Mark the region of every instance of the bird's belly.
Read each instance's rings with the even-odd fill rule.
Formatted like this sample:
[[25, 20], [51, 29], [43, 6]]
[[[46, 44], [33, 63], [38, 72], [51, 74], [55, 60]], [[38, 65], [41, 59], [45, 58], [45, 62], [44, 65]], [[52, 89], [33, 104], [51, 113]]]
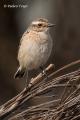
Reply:
[[44, 43], [46, 44], [42, 44], [40, 48], [40, 55], [41, 53], [40, 58], [40, 65], [44, 65], [47, 61], [49, 57], [51, 52], [51, 48], [50, 48], [48, 43]]
[[51, 54], [52, 46], [50, 43], [46, 42], [42, 44], [41, 44], [36, 47], [37, 49], [35, 51], [33, 50], [35, 53], [35, 54], [31, 63], [29, 67], [29, 69], [35, 69], [39, 68], [39, 67], [44, 65], [45, 63], [46, 65], [46, 61], [47, 62], [50, 55]]
[[[47, 60], [49, 55], [48, 55], [48, 52], [49, 51], [46, 45], [41, 45], [41, 46], [38, 46], [38, 49], [35, 50], [33, 50], [34, 53], [32, 53], [31, 57], [30, 57], [30, 59], [29, 59], [30, 62], [28, 68], [30, 71], [31, 69], [36, 69], [45, 64]], [[34, 54], [35, 53], [35, 54]]]
[[50, 55], [52, 47], [51, 48], [50, 40], [48, 44], [48, 42], [42, 43], [39, 44], [35, 42], [34, 44], [34, 42], [29, 44], [25, 47], [22, 47], [21, 50], [20, 54], [19, 57], [20, 55], [19, 59], [20, 67], [21, 65], [24, 69], [25, 68], [29, 70], [36, 69], [45, 64], [47, 61]]

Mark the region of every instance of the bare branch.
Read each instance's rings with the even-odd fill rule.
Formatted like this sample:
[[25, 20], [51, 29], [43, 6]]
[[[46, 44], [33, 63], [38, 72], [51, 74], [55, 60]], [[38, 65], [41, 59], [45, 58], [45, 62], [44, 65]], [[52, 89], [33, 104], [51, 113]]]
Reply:
[[[80, 60], [77, 61], [73, 62], [72, 63], [65, 66], [54, 72], [53, 73], [54, 67], [54, 66], [55, 65], [51, 64], [45, 69], [47, 76], [41, 73], [36, 77], [31, 79], [31, 81], [28, 88], [24, 88], [24, 90], [16, 96], [1, 106], [0, 107], [0, 119], [4, 118], [6, 114], [7, 117], [9, 113], [11, 115], [8, 120], [76, 120], [80, 118], [80, 81], [80, 69], [77, 69], [77, 70], [70, 73], [69, 71], [67, 74], [62, 75], [58, 77], [53, 77], [56, 75], [63, 70], [64, 70], [67, 68], [72, 67], [72, 66], [80, 63]], [[45, 102], [41, 103], [38, 105], [28, 107], [22, 111], [20, 109], [22, 105], [26, 105], [26, 102], [33, 98], [42, 98], [42, 99], [46, 98], [49, 99]], [[12, 112], [14, 111], [15, 113], [13, 114]], [[18, 112], [16, 111], [19, 110]]]

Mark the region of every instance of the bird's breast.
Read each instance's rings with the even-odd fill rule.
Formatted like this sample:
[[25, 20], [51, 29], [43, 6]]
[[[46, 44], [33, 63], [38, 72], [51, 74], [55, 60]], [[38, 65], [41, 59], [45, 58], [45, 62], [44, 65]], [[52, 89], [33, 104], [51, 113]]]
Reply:
[[51, 40], [50, 40], [49, 36], [43, 33], [33, 33], [35, 34], [30, 33], [26, 35], [25, 35], [22, 41], [19, 49], [18, 58], [20, 65], [29, 69], [35, 69], [42, 65], [43, 64], [45, 64], [49, 57], [51, 52], [52, 47], [51, 43], [52, 44]]

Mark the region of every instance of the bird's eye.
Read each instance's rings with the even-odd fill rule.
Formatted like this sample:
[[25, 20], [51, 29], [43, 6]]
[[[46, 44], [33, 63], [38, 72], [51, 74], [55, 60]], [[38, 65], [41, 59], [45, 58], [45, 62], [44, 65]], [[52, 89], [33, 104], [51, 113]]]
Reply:
[[41, 27], [43, 25], [39, 23], [38, 26]]

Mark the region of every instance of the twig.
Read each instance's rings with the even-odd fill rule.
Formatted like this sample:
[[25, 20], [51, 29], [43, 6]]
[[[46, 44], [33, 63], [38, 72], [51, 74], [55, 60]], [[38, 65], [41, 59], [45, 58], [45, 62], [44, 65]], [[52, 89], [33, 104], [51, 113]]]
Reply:
[[80, 60], [76, 60], [78, 61], [75, 61], [69, 64], [64, 66], [52, 73], [53, 76], [57, 74], [63, 70], [64, 70], [70, 67], [80, 63]]
[[[65, 66], [54, 72], [53, 73], [54, 66], [55, 65], [51, 64], [45, 69], [47, 75], [49, 79], [45, 79], [46, 77], [45, 75], [41, 73], [36, 77], [31, 79], [31, 81], [28, 88], [24, 88], [24, 90], [16, 96], [1, 106], [0, 107], [0, 119], [2, 120], [2, 116], [3, 117], [12, 111], [13, 111], [20, 107], [25, 102], [36, 96], [39, 96], [45, 94], [43, 93], [48, 93], [49, 90], [53, 90], [55, 87], [55, 89], [60, 87], [64, 88], [65, 87], [65, 89], [62, 96], [62, 101], [60, 106], [59, 102], [60, 103], [60, 99], [57, 103], [56, 105], [55, 100], [52, 100], [52, 104], [51, 101], [45, 102], [47, 103], [42, 103], [42, 105], [32, 107], [28, 108], [24, 111], [16, 116], [17, 119], [20, 116], [22, 116], [22, 120], [24, 118], [25, 120], [24, 116], [29, 116], [30, 120], [38, 119], [39, 120], [49, 120], [53, 118], [57, 120], [59, 120], [61, 117], [63, 113], [61, 113], [71, 109], [71, 106], [77, 105], [77, 101], [78, 102], [80, 101], [80, 97], [78, 94], [76, 98], [74, 94], [79, 90], [79, 88], [75, 89], [76, 90], [71, 91], [74, 86], [74, 79], [75, 77], [75, 82], [76, 84], [78, 80], [79, 82], [80, 70], [80, 69], [79, 69], [75, 71], [58, 77], [54, 78], [55, 74], [56, 75], [63, 70], [72, 66], [80, 63], [80, 60], [73, 62]], [[66, 98], [67, 99], [63, 100], [63, 97], [66, 91], [67, 90], [65, 86], [66, 86], [70, 88], [70, 95], [66, 96]], [[14, 115], [13, 119], [16, 120]], [[69, 82], [72, 81], [71, 83]], [[41, 114], [41, 118], [40, 116]], [[51, 118], [50, 116], [51, 114]], [[55, 95], [54, 96], [55, 98]]]
[[[19, 106], [22, 101], [24, 100], [27, 95], [29, 91], [32, 87], [33, 86], [37, 83], [44, 79], [45, 77], [45, 75], [40, 73], [39, 75], [31, 80], [31, 84], [30, 84], [28, 89], [25, 88], [23, 91], [9, 101], [4, 104], [5, 105], [0, 106], [0, 117], [1, 117], [6, 114], [10, 112]], [[52, 72], [54, 67], [53, 63], [52, 65], [51, 63], [45, 70], [47, 74], [51, 74], [49, 73]], [[33, 94], [33, 96], [34, 96], [34, 95]]]

